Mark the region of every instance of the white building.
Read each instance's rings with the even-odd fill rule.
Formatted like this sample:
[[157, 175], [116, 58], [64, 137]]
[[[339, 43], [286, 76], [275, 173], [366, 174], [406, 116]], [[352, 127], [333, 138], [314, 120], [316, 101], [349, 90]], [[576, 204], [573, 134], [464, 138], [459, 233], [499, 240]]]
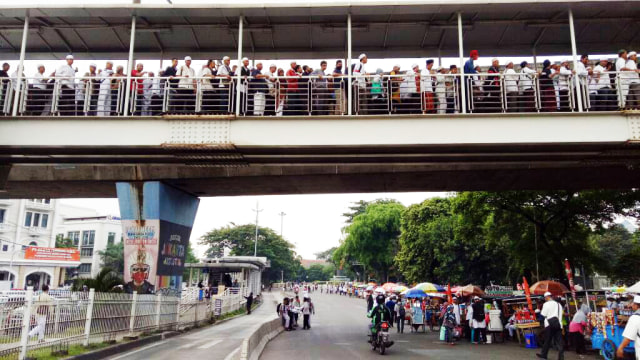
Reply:
[[78, 267], [81, 262], [52, 256], [36, 257], [26, 251], [28, 247], [50, 248], [55, 247], [55, 232], [52, 230], [61, 224], [64, 216], [95, 215], [95, 211], [63, 205], [56, 200], [44, 199], [34, 199], [16, 200], [0, 199], [0, 281], [13, 280], [13, 288], [23, 288], [30, 285], [38, 287], [45, 283], [55, 287], [64, 282], [65, 269]]
[[55, 233], [59, 236], [72, 239], [80, 252], [80, 265], [77, 272], [78, 277], [95, 277], [100, 271], [102, 267], [99, 252], [105, 250], [109, 243], [114, 244], [122, 241], [122, 227], [119, 217], [113, 216], [97, 216], [82, 216], [64, 217], [61, 222], [55, 229]]

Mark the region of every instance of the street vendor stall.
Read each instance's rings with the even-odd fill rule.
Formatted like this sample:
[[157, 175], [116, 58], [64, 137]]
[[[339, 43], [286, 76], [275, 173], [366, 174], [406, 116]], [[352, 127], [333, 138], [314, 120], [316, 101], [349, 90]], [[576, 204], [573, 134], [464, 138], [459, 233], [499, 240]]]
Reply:
[[[542, 329], [541, 323], [536, 317], [535, 311], [532, 314], [528, 306], [529, 302], [526, 296], [514, 296], [506, 298], [498, 299], [496, 300], [502, 308], [505, 319], [510, 319], [513, 315], [513, 323], [508, 323], [507, 326], [512, 325], [519, 343], [521, 343], [527, 334], [538, 334]], [[544, 302], [543, 296], [533, 295], [530, 297], [532, 308], [535, 310]]]
[[[620, 322], [618, 316], [614, 310], [604, 309], [600, 312], [591, 312], [588, 316], [589, 325], [592, 329], [592, 333], [591, 340], [593, 349], [600, 350], [601, 355], [608, 360], [612, 360], [616, 358], [616, 351], [618, 347], [622, 342], [622, 336], [624, 329], [624, 323]], [[633, 354], [635, 350], [633, 341], [624, 349], [624, 353]]]

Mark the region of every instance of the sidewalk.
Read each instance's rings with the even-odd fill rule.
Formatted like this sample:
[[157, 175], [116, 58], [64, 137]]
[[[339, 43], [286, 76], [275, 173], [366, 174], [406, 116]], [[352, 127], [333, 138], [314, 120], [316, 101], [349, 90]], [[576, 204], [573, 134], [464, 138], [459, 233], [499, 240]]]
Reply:
[[144, 347], [110, 357], [111, 360], [118, 360], [122, 359], [131, 360], [135, 359], [146, 360], [150, 359], [159, 360], [173, 360], [177, 358], [207, 359], [218, 360], [231, 359], [239, 353], [244, 338], [249, 336], [260, 326], [267, 321], [277, 318], [274, 301], [278, 293], [272, 293], [264, 292], [263, 294], [264, 303], [250, 315], [242, 316], [219, 325], [209, 327], [199, 330], [194, 330], [176, 337], [148, 345]]

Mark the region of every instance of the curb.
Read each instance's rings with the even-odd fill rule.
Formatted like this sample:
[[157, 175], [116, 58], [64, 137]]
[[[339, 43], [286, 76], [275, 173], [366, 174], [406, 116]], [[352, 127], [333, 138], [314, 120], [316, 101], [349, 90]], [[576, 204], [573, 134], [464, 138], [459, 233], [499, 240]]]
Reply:
[[[250, 335], [244, 339], [240, 348], [239, 354], [235, 354], [233, 358], [235, 360], [258, 360], [267, 344], [281, 333], [284, 331], [279, 316], [263, 323]], [[278, 305], [278, 300], [274, 298], [274, 305]], [[264, 333], [268, 331], [265, 335]]]

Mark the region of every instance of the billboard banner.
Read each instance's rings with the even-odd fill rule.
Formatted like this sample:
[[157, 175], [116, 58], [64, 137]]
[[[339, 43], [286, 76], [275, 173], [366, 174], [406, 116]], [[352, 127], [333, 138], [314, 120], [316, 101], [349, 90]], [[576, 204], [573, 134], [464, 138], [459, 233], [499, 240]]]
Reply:
[[125, 268], [124, 270], [125, 292], [131, 292], [136, 291], [141, 294], [155, 293], [159, 239], [160, 229], [159, 220], [122, 220], [123, 229], [124, 255]]
[[25, 259], [34, 260], [61, 261], [80, 261], [80, 253], [78, 249], [74, 248], [57, 248], [41, 247], [29, 246], [25, 251]]

